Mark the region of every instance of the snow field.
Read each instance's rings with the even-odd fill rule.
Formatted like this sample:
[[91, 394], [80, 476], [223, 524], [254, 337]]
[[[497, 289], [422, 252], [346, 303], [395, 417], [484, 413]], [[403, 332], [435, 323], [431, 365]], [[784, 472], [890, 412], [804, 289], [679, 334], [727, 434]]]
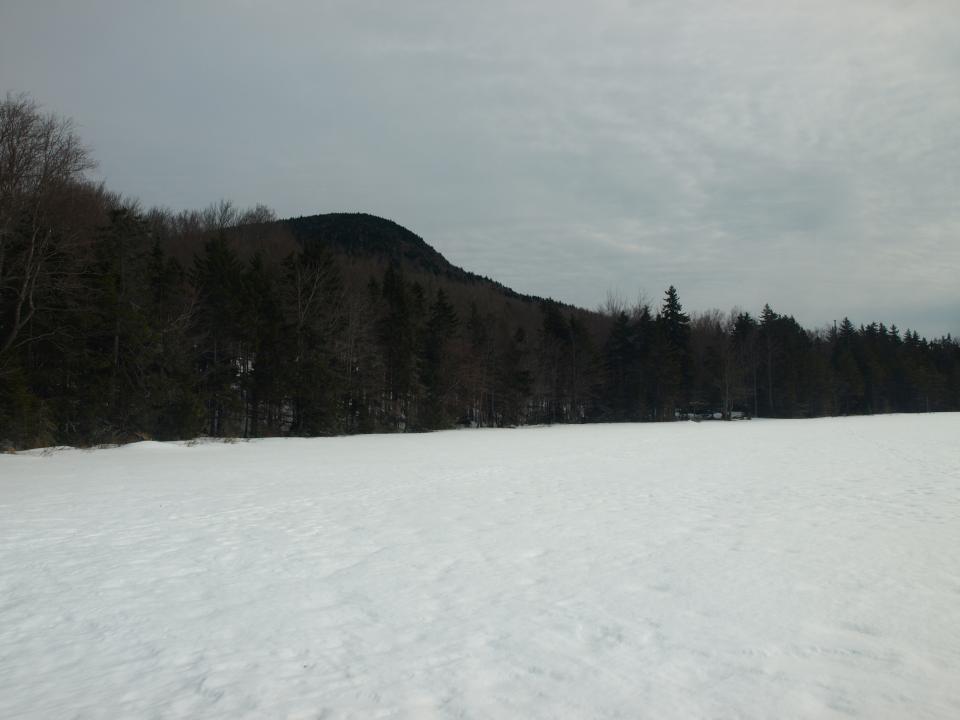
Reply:
[[578, 426], [198, 445], [142, 443], [117, 449], [0, 455], [0, 717], [5, 718], [679, 718], [958, 718], [960, 707], [960, 414], [787, 421]]

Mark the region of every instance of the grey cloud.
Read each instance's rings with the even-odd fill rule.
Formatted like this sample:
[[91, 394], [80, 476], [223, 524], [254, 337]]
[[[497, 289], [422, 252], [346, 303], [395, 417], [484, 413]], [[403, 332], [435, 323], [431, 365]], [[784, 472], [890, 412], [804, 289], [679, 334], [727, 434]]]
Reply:
[[676, 283], [688, 309], [772, 306], [814, 326], [846, 314], [858, 322], [881, 319], [931, 334], [960, 333], [960, 202], [960, 57], [956, 50], [960, 19], [952, 1], [905, 4], [895, 0], [771, 3], [762, 0], [554, 1], [468, 3], [436, 0], [288, 2], [61, 3], [20, 0], [0, 7], [0, 89], [28, 90], [49, 107], [76, 118], [95, 149], [108, 184], [154, 203], [187, 208], [227, 196], [241, 203], [267, 202], [283, 215], [359, 209], [390, 217], [414, 229], [455, 262], [524, 290], [594, 307], [611, 287], [659, 298], [665, 285]]

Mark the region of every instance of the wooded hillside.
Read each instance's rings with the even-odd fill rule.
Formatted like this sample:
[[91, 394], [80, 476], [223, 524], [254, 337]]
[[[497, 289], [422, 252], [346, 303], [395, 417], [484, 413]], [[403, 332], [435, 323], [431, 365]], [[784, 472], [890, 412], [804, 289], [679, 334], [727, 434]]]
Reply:
[[44, 113], [27, 97], [9, 97], [0, 106], [0, 441], [11, 447], [93, 444], [151, 437], [309, 435], [554, 422], [671, 420], [689, 415], [738, 414], [783, 417], [960, 409], [960, 344], [949, 336], [931, 341], [882, 323], [804, 329], [790, 316], [766, 307], [756, 316], [741, 310], [687, 315], [673, 285], [659, 303], [609, 301], [602, 310], [590, 311], [519, 293], [450, 264], [420, 237], [390, 221], [363, 214], [331, 214], [279, 220], [263, 205], [241, 212], [225, 201], [195, 213], [147, 209], [86, 179], [93, 162], [68, 120]]

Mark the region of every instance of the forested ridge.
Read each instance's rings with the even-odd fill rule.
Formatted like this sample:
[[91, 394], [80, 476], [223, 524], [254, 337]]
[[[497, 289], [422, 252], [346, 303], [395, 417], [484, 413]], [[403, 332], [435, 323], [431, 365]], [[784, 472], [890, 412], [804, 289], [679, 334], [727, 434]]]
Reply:
[[657, 303], [612, 299], [595, 312], [521, 294], [450, 264], [423, 240], [394, 222], [360, 214], [334, 214], [279, 220], [264, 206], [239, 211], [226, 201], [196, 212], [148, 209], [87, 179], [93, 160], [67, 120], [41, 111], [28, 96], [8, 96], [0, 106], [0, 444], [13, 448], [218, 436], [315, 435], [565, 422], [674, 420], [679, 417], [795, 416], [960, 410], [960, 343], [949, 336], [931, 340], [880, 322], [857, 326], [846, 319], [827, 328], [805, 329], [792, 317], [766, 306], [756, 315], [740, 310], [687, 314], [673, 285]]

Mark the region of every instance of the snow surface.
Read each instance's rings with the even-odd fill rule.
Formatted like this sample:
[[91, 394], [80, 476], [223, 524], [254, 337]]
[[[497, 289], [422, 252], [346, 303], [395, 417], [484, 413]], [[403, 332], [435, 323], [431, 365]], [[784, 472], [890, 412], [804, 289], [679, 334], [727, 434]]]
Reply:
[[197, 445], [148, 443], [97, 451], [65, 450], [0, 457], [0, 718], [369, 718], [382, 717], [553, 718], [960, 718], [960, 414], [795, 421], [562, 427]]

